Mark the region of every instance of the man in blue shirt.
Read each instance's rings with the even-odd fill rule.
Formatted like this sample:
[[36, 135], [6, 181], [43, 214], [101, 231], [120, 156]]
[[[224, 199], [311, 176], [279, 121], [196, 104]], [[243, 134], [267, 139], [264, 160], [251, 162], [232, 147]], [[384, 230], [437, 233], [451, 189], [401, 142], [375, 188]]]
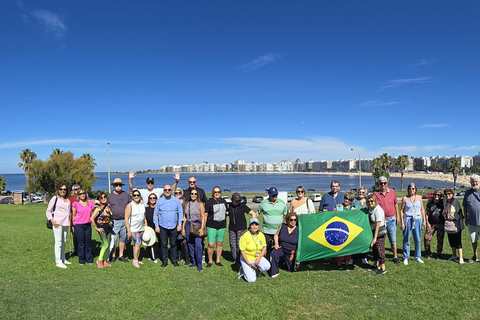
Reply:
[[340, 184], [339, 181], [333, 180], [330, 185], [331, 189], [331, 191], [323, 196], [320, 203], [319, 207], [319, 211], [333, 211], [338, 204], [343, 204], [344, 200], [344, 194], [340, 192], [339, 193], [340, 188]]
[[168, 263], [168, 242], [170, 242], [171, 258], [172, 263], [175, 267], [179, 267], [177, 260], [177, 250], [176, 245], [177, 232], [181, 231], [181, 227], [183, 222], [183, 208], [178, 198], [172, 196], [172, 189], [170, 185], [165, 185], [163, 191], [164, 197], [158, 198], [154, 212], [154, 217], [155, 231], [160, 234], [160, 247], [162, 263], [161, 267], [166, 267]]

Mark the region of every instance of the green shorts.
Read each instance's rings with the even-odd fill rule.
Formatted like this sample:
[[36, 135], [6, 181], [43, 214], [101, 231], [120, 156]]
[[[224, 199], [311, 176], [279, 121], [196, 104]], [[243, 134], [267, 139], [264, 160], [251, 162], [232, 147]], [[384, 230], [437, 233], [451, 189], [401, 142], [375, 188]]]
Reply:
[[225, 233], [226, 232], [226, 228], [219, 229], [211, 228], [207, 227], [208, 237], [208, 243], [223, 242]]

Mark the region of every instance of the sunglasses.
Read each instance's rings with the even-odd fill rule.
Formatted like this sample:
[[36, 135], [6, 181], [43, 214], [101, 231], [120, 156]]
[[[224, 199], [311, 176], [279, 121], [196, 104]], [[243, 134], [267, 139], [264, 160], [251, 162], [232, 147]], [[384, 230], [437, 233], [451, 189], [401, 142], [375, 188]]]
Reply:
[[195, 184], [197, 182], [195, 181], [188, 181], [189, 184]]
[[368, 200], [367, 202], [370, 203], [374, 203], [376, 201], [372, 200]]
[[305, 191], [301, 190], [297, 190], [296, 193], [305, 193]]
[[171, 189], [164, 189], [165, 192], [171, 192], [173, 190]]
[[222, 191], [213, 191], [213, 193], [218, 194], [222, 193], [220, 192]]
[[58, 190], [63, 191], [67, 191], [67, 189], [65, 188], [61, 188]]
[[156, 197], [149, 197], [150, 200], [154, 199], [153, 200], [157, 199], [157, 197]]
[[140, 197], [140, 194], [133, 194], [133, 197]]
[[387, 185], [387, 182], [380, 182], [380, 185]]
[[181, 192], [176, 191], [175, 193], [174, 191], [174, 194], [178, 194], [181, 195], [183, 193]]
[[297, 221], [297, 219], [289, 219], [289, 221]]
[[114, 187], [121, 187], [123, 186], [119, 184], [115, 184], [117, 185], [114, 185]]
[[147, 182], [148, 186], [150, 184], [152, 184], [153, 186], [154, 182]]
[[191, 193], [191, 195], [197, 195], [197, 193]]
[[87, 193], [83, 192], [81, 193], [78, 194], [80, 195], [85, 195]]
[[434, 197], [441, 197], [441, 195], [439, 194], [435, 194]]
[[72, 190], [75, 192], [79, 190], [79, 189], [80, 188], [76, 188]]
[[103, 195], [99, 198], [102, 199], [107, 199], [107, 196]]

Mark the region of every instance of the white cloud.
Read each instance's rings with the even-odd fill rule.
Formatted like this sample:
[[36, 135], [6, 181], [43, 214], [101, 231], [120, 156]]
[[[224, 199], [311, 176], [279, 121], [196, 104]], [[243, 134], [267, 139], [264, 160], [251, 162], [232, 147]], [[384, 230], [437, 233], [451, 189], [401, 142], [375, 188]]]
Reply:
[[430, 152], [442, 150], [443, 151], [450, 148], [452, 146], [446, 145], [426, 145], [422, 146], [392, 146], [384, 147], [380, 149], [383, 152], [391, 153], [397, 155], [402, 154], [413, 155], [417, 155], [422, 154], [425, 152]]
[[437, 60], [433, 59], [423, 59], [415, 63], [410, 64], [409, 66], [414, 67], [422, 66], [431, 64], [435, 62]]
[[452, 124], [440, 123], [432, 123], [430, 124], [424, 124], [419, 126], [419, 128], [444, 128], [452, 126], [450, 125]]
[[381, 90], [407, 84], [420, 84], [433, 82], [434, 77], [426, 76], [428, 77], [423, 77], [404, 79], [399, 79], [387, 81], [380, 89]]
[[374, 107], [378, 107], [396, 105], [401, 103], [397, 101], [390, 101], [382, 102], [375, 100], [370, 100], [356, 105], [355, 105], [353, 109], [355, 110], [365, 108]]
[[248, 70], [254, 70], [258, 69], [267, 65], [278, 61], [279, 59], [283, 57], [283, 55], [279, 53], [269, 53], [261, 56], [252, 61], [245, 64], [240, 67], [241, 69]]
[[51, 33], [60, 38], [64, 35], [67, 29], [66, 25], [64, 23], [60, 17], [56, 14], [50, 11], [46, 10], [36, 10], [32, 12], [32, 16], [45, 27], [47, 33]]

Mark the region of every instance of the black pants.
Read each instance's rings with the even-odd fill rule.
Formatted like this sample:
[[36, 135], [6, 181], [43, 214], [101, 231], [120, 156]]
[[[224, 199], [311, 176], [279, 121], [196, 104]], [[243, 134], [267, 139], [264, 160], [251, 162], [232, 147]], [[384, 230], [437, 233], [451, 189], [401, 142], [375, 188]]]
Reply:
[[168, 241], [170, 244], [171, 259], [172, 263], [178, 262], [177, 261], [177, 233], [176, 228], [172, 229], [166, 229], [160, 226], [160, 246], [161, 258], [163, 263], [167, 263], [168, 261]]

